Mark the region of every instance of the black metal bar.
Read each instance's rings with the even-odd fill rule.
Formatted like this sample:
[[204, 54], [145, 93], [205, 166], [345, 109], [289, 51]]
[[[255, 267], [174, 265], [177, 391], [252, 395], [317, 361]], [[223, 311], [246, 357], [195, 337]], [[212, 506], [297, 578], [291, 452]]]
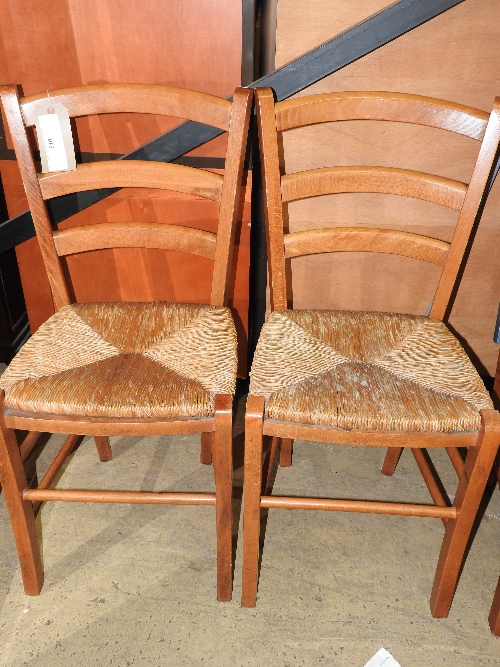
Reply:
[[250, 84], [256, 77], [255, 67], [256, 51], [256, 36], [257, 8], [258, 0], [242, 0], [242, 49], [241, 72], [241, 81], [243, 86]]

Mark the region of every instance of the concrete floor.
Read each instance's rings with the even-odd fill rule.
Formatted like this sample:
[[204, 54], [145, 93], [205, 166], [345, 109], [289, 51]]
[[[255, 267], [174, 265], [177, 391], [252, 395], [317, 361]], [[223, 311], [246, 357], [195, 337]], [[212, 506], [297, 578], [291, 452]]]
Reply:
[[[37, 521], [42, 532], [46, 582], [39, 597], [27, 597], [23, 592], [15, 548], [3, 497], [0, 503], [0, 666], [167, 666], [296, 667], [313, 665], [363, 667], [382, 645], [405, 667], [500, 665], [500, 639], [491, 636], [486, 619], [500, 569], [500, 494], [497, 487], [474, 542], [448, 619], [434, 620], [429, 612], [429, 598], [443, 532], [440, 520], [299, 511], [271, 510], [267, 522], [257, 609], [241, 609], [241, 525], [236, 529], [237, 543], [233, 602], [216, 603], [214, 508], [100, 505], [54, 503], [43, 506]], [[92, 440], [87, 438], [72, 456], [58, 482], [59, 487], [120, 488], [158, 490], [212, 490], [212, 468], [198, 463], [198, 437], [113, 438], [114, 461], [100, 464]], [[375, 448], [360, 449], [296, 442], [293, 468], [278, 469], [274, 490], [282, 495], [293, 490], [314, 495], [428, 502], [427, 492], [411, 454], [404, 454], [393, 479], [379, 474], [384, 452]], [[242, 472], [242, 428], [238, 419], [235, 436], [235, 525], [240, 517]], [[27, 469], [41, 477], [52, 452], [62, 443], [63, 436], [52, 436], [43, 451], [30, 457]], [[457, 484], [449, 461], [439, 453], [432, 455], [451, 492]]]

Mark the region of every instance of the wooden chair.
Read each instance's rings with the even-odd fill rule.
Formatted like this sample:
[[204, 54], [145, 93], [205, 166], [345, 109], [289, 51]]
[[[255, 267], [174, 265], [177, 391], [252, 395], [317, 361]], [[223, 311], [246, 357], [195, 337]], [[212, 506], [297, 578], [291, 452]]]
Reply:
[[[44, 581], [33, 508], [48, 500], [84, 502], [215, 505], [217, 542], [217, 578], [218, 600], [231, 600], [232, 574], [232, 400], [236, 378], [236, 332], [226, 301], [252, 92], [237, 88], [232, 102], [197, 92], [157, 85], [102, 84], [52, 91], [51, 102], [65, 104], [71, 117], [116, 112], [163, 114], [209, 124], [229, 133], [224, 175], [179, 165], [145, 161], [111, 161], [82, 164], [74, 171], [38, 174], [25, 130], [34, 124], [36, 107], [47, 100], [46, 94], [19, 99], [15, 86], [1, 86], [0, 93], [57, 311], [22, 348], [1, 378], [0, 443], [0, 479], [12, 521], [26, 594], [37, 596]], [[212, 493], [164, 493], [125, 491], [63, 490], [49, 488], [80, 434], [94, 436], [101, 461], [112, 459], [108, 435], [140, 435], [201, 433], [203, 462], [211, 462], [213, 452], [216, 492]], [[75, 253], [111, 247], [138, 247], [177, 250], [214, 259], [210, 304], [130, 303], [72, 303], [59, 257]], [[219, 203], [218, 234], [176, 225], [140, 223], [105, 223], [52, 231], [44, 200], [72, 192], [115, 187], [138, 187], [166, 189], [203, 197]], [[36, 490], [28, 487], [20, 455], [26, 456], [40, 432], [71, 434]], [[13, 428], [31, 431], [19, 452]]]
[[[482, 202], [500, 138], [500, 100], [496, 99], [492, 114], [431, 98], [395, 93], [335, 93], [297, 98], [275, 104], [271, 89], [256, 90], [266, 206], [272, 311], [262, 330], [253, 361], [246, 417], [244, 488], [243, 606], [255, 607], [258, 576], [260, 508], [276, 508], [378, 513], [442, 518], [446, 529], [431, 596], [431, 611], [436, 618], [448, 615], [473, 522], [500, 440], [500, 415], [494, 408], [482, 382], [462, 348], [443, 322], [465, 249]], [[436, 127], [470, 137], [482, 142], [469, 186], [446, 178], [398, 168], [351, 166], [331, 167], [280, 175], [278, 133], [316, 123], [359, 119], [406, 122]], [[302, 255], [347, 251], [392, 253], [429, 262], [443, 267], [429, 317], [389, 313], [287, 309], [285, 260]], [[291, 443], [294, 438], [319, 442], [387, 447], [398, 455], [402, 447], [411, 447], [435, 504], [386, 503], [357, 500], [269, 496], [262, 472], [263, 435], [271, 436], [270, 457], [275, 456], [280, 438], [285, 464], [291, 464]], [[451, 243], [411, 233], [373, 228], [334, 228], [284, 233], [283, 205], [290, 201], [326, 194], [347, 192], [389, 193], [426, 200], [459, 211], [456, 229]], [[425, 448], [446, 447], [454, 454], [458, 447], [469, 447], [453, 505], [439, 486]]]

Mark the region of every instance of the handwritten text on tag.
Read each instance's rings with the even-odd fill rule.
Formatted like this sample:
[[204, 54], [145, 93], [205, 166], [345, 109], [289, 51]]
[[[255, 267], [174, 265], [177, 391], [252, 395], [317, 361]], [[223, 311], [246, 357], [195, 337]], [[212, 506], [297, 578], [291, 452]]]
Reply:
[[68, 162], [60, 123], [57, 114], [45, 114], [38, 117], [41, 133], [41, 139], [43, 143], [47, 158], [48, 171], [55, 171], [68, 170]]

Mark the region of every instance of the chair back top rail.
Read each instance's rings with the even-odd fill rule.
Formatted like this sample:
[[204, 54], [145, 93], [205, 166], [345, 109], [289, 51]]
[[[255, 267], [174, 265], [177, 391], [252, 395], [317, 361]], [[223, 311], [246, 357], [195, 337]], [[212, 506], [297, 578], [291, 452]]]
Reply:
[[[34, 124], [35, 108], [48, 99], [45, 93], [20, 100], [15, 86], [0, 86], [0, 96], [9, 128], [50, 285], [56, 310], [72, 303], [59, 256], [98, 248], [123, 247], [142, 247], [178, 250], [208, 257], [214, 260], [210, 303], [217, 306], [226, 305], [236, 223], [240, 204], [240, 192], [253, 90], [238, 88], [231, 101], [201, 93], [165, 86], [138, 84], [98, 84], [49, 92], [51, 104], [61, 102], [67, 107], [71, 116], [118, 112], [164, 114], [207, 124], [229, 132], [224, 175], [179, 165], [145, 161], [124, 162], [118, 161], [79, 164], [76, 171], [38, 174], [25, 128]], [[219, 207], [217, 234], [174, 225], [137, 223], [117, 224], [92, 225], [55, 232], [55, 239], [44, 200], [70, 193], [117, 186], [168, 189], [213, 200]]]
[[332, 121], [373, 120], [410, 123], [434, 127], [454, 132], [478, 140], [483, 138], [489, 116], [486, 112], [470, 107], [424, 96], [387, 92], [337, 92], [301, 97], [276, 103], [276, 125], [279, 132], [307, 125]]
[[[110, 84], [103, 83], [79, 87], [75, 87], [50, 91], [50, 103], [63, 103], [68, 109], [70, 117], [122, 112], [142, 113], [171, 116], [207, 124], [228, 131], [232, 106], [231, 101], [203, 93], [168, 86], [144, 84]], [[35, 108], [48, 101], [47, 93], [22, 98], [20, 102], [25, 123], [28, 127], [35, 124]]]
[[[366, 92], [331, 93], [302, 97], [275, 104], [272, 89], [256, 89], [264, 189], [266, 193], [266, 211], [272, 308], [287, 309], [285, 258], [324, 252], [381, 252], [411, 257], [439, 265], [443, 268], [429, 316], [440, 319], [445, 317], [466, 247], [486, 193], [486, 188], [500, 141], [500, 98], [496, 98], [491, 115], [477, 109], [432, 98], [398, 93]], [[450, 131], [482, 141], [469, 185], [440, 176], [398, 168], [361, 166], [334, 166], [281, 175], [279, 161], [278, 132], [316, 123], [344, 120], [374, 120], [413, 123]], [[285, 235], [283, 220], [283, 203], [305, 198], [345, 192], [375, 192], [417, 198], [460, 211], [451, 243], [419, 235], [383, 229], [357, 227], [313, 230]]]

